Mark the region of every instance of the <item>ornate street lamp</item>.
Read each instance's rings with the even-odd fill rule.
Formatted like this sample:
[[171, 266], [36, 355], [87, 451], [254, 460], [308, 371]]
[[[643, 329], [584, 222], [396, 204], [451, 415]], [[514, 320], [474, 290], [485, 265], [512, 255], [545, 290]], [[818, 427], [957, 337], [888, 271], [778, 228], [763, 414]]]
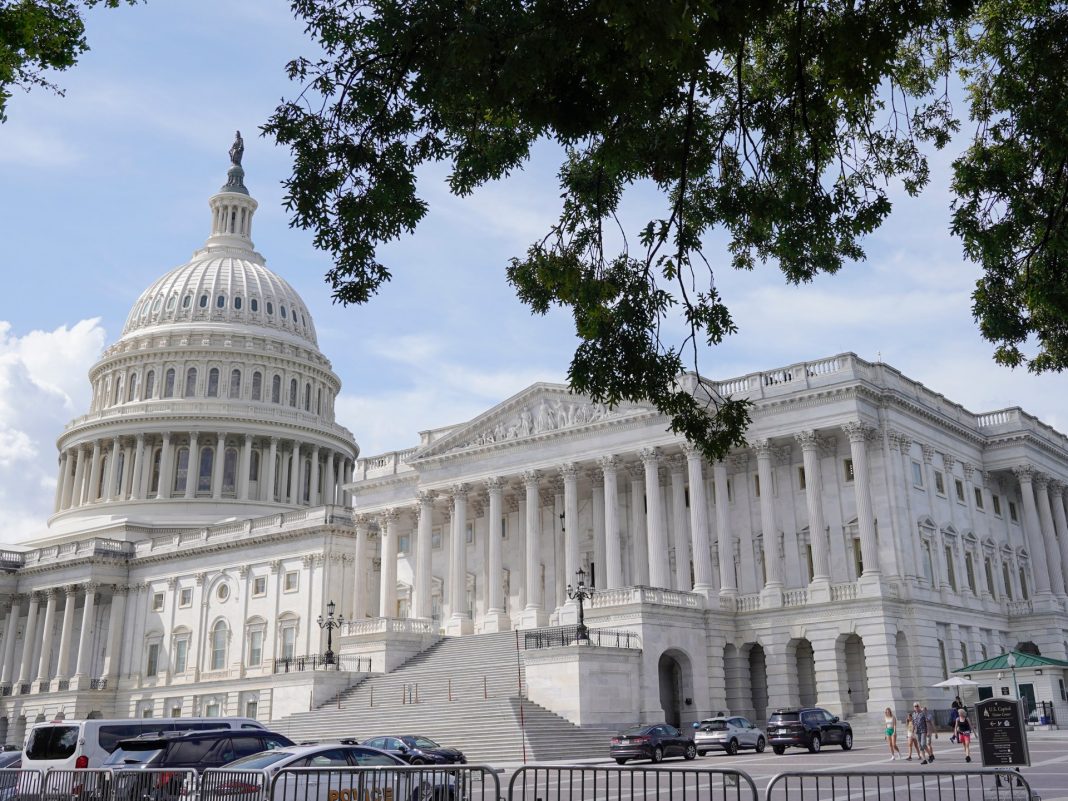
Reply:
[[331, 665], [334, 663], [334, 654], [332, 648], [332, 631], [341, 627], [344, 622], [343, 615], [339, 615], [335, 618], [336, 605], [332, 600], [327, 603], [327, 615], [325, 618], [321, 615], [318, 617], [317, 622], [320, 628], [327, 631], [328, 640], [327, 649], [324, 655], [324, 664]]
[[[1014, 652], [1010, 651], [1006, 661], [1012, 673], [1015, 696], [1019, 705], [1023, 700], [1020, 698], [1019, 689], [1017, 681], [1016, 669], [1017, 661]], [[1026, 720], [1030, 710], [1023, 710], [1023, 719]]]
[[569, 583], [566, 589], [568, 598], [577, 601], [579, 606], [579, 612], [578, 625], [576, 631], [576, 642], [584, 641], [589, 642], [589, 631], [584, 622], [584, 612], [583, 603], [592, 597], [596, 589], [592, 586], [587, 586], [585, 582], [586, 572], [580, 567], [577, 573], [577, 586], [573, 587]]

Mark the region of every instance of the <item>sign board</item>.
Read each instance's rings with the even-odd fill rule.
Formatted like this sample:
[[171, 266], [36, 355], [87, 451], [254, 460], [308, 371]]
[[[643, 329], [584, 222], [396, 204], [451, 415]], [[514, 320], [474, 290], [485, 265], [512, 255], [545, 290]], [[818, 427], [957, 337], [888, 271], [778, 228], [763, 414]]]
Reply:
[[1024, 720], [1021, 714], [1021, 706], [1019, 702], [1002, 698], [990, 698], [976, 704], [976, 720], [983, 767], [1006, 767], [1030, 764]]
[[1010, 694], [1010, 688], [1007, 686], [1002, 686], [1001, 689], [1001, 695], [1004, 696], [1009, 696]]

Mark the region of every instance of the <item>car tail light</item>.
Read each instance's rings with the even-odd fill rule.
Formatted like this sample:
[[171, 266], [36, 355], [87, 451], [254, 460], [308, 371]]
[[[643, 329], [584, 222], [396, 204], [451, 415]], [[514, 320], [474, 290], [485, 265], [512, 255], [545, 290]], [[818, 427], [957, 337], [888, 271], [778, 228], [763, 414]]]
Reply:
[[83, 755], [78, 756], [75, 762], [75, 769], [88, 769], [89, 765], [89, 761], [87, 756], [83, 754]]
[[175, 778], [175, 773], [173, 772], [167, 771], [159, 774], [158, 773], [157, 788], [163, 788]]
[[621, 743], [622, 742], [620, 738], [618, 737], [613, 737], [611, 741], [612, 745], [617, 745]]
[[643, 743], [647, 743], [651, 742], [651, 738], [648, 736], [639, 736], [631, 738], [632, 742]]

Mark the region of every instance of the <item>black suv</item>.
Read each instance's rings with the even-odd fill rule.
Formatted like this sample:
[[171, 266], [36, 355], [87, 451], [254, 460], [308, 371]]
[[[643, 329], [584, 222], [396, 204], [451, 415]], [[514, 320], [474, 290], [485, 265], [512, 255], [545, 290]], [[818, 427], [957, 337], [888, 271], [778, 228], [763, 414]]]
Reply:
[[264, 751], [294, 745], [290, 739], [280, 734], [263, 730], [246, 730], [218, 729], [217, 730], [165, 732], [120, 740], [117, 748], [105, 762], [104, 767], [121, 770], [155, 769], [159, 768], [192, 769], [202, 773], [205, 768], [221, 767], [237, 759]]
[[840, 745], [843, 750], [851, 750], [853, 743], [853, 735], [851, 725], [821, 708], [777, 709], [769, 716], [766, 733], [775, 754], [782, 755], [787, 747], [804, 747], [813, 753], [820, 751], [823, 745]]

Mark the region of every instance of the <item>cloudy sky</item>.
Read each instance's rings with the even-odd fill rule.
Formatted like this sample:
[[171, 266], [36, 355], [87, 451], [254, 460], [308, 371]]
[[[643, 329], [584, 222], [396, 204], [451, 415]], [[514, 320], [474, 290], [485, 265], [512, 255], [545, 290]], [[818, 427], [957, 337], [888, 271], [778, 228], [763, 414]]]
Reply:
[[[115, 340], [136, 297], [157, 276], [186, 260], [209, 233], [207, 199], [223, 183], [234, 129], [246, 134], [246, 184], [260, 203], [254, 236], [258, 251], [303, 295], [316, 321], [320, 343], [345, 385], [337, 413], [367, 454], [414, 445], [417, 431], [467, 419], [537, 380], [563, 380], [574, 343], [566, 313], [535, 319], [515, 298], [503, 277], [507, 260], [543, 234], [557, 213], [556, 151], [544, 146], [522, 173], [462, 201], [449, 197], [440, 171], [428, 171], [420, 188], [433, 210], [414, 235], [382, 251], [396, 278], [369, 306], [348, 309], [333, 305], [322, 277], [329, 264], [305, 232], [289, 229], [281, 201], [289, 154], [255, 134], [280, 99], [293, 93], [283, 71], [287, 59], [310, 51], [284, 0], [151, 0], [144, 6], [91, 12], [87, 32], [92, 50], [73, 71], [56, 76], [67, 96], [16, 93], [0, 135], [3, 212], [0, 219], [0, 523], [1, 539], [12, 542], [39, 534], [51, 509], [56, 467], [55, 438], [65, 422], [88, 407], [87, 371], [105, 344]], [[971, 319], [969, 295], [978, 271], [961, 259], [959, 245], [948, 233], [947, 159], [936, 159], [933, 184], [919, 200], [900, 199], [890, 223], [867, 242], [868, 261], [801, 288], [787, 286], [773, 265], [743, 275], [721, 270], [716, 278], [741, 330], [701, 364], [706, 375], [728, 377], [846, 351], [887, 362], [976, 412], [1018, 404], [1064, 431], [1068, 378], [1036, 377], [995, 366]]]

